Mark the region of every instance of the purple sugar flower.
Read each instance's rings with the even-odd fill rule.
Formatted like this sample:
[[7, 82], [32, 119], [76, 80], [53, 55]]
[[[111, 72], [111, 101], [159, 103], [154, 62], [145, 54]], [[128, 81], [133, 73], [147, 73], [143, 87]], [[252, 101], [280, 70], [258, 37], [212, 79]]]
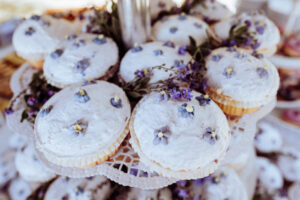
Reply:
[[207, 127], [209, 128], [206, 128], [206, 131], [203, 136], [203, 139], [207, 142], [213, 145], [218, 140], [218, 136], [215, 131], [215, 129], [214, 131], [211, 127]]
[[26, 27], [25, 34], [26, 36], [30, 36], [36, 32], [36, 30], [32, 27], [28, 27], [27, 29]]
[[60, 57], [63, 53], [64, 52], [63, 49], [56, 49], [50, 54], [51, 58], [56, 59]]
[[250, 27], [252, 24], [250, 20], [245, 20], [245, 23], [247, 27]]
[[163, 51], [161, 49], [157, 49], [153, 51], [154, 55], [156, 56], [163, 55]]
[[201, 94], [201, 95], [196, 97], [197, 102], [198, 101], [200, 106], [202, 106], [209, 105], [211, 101], [211, 100], [208, 95], [205, 95]]
[[253, 50], [257, 50], [260, 46], [260, 43], [256, 42], [255, 41], [252, 45], [251, 43], [251, 47]]
[[248, 36], [245, 40], [244, 43], [245, 46], [250, 46], [252, 42], [252, 38]]
[[174, 34], [175, 33], [179, 30], [178, 29], [177, 27], [172, 27], [169, 29], [170, 33]]
[[163, 45], [168, 47], [175, 48], [175, 43], [172, 41], [168, 41], [163, 44]]
[[36, 105], [35, 104], [39, 101], [37, 99], [33, 97], [29, 97], [27, 100], [27, 104], [30, 106]]
[[173, 88], [171, 94], [172, 98], [175, 99], [180, 99], [181, 97], [181, 92], [175, 88]]
[[258, 26], [257, 25], [256, 30], [260, 35], [264, 34], [265, 29], [264, 26]]
[[268, 76], [268, 74], [267, 67], [260, 67], [256, 69], [256, 71], [260, 78], [267, 78]]
[[181, 90], [181, 96], [185, 99], [189, 101], [191, 101], [192, 97], [193, 97], [191, 93], [192, 93], [192, 90], [190, 89], [185, 89]]
[[178, 54], [180, 55], [184, 55], [183, 56], [187, 53], [187, 46], [185, 45], [181, 46], [180, 46], [178, 50]]
[[189, 118], [193, 119], [194, 115], [194, 110], [195, 112], [194, 106], [188, 105], [187, 103], [183, 103], [181, 106], [181, 107], [178, 108], [178, 112], [180, 113], [181, 117], [185, 118]]
[[189, 197], [189, 193], [188, 190], [184, 189], [179, 189], [177, 195], [182, 198], [186, 198]]
[[178, 186], [185, 187], [187, 185], [187, 181], [185, 180], [179, 180], [181, 181], [177, 181], [176, 183]]
[[216, 62], [219, 62], [223, 57], [223, 55], [219, 54], [216, 54], [212, 55], [212, 60]]
[[158, 96], [158, 100], [159, 102], [164, 101], [168, 101], [169, 99], [169, 94], [168, 94], [163, 90], [159, 92]]
[[8, 115], [12, 114], [14, 112], [12, 108], [6, 108], [4, 111], [5, 114]]
[[161, 143], [165, 145], [169, 144], [168, 143], [168, 139], [170, 136], [171, 135], [168, 127], [166, 126], [164, 127], [163, 127], [159, 129], [154, 131], [154, 137], [153, 144], [156, 145], [160, 144]]

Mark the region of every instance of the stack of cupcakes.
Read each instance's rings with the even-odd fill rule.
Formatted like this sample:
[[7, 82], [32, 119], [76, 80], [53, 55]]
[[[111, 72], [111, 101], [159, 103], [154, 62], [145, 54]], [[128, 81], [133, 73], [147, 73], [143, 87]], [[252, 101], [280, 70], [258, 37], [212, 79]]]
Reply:
[[[122, 143], [127, 137], [139, 160], [134, 165], [142, 164], [145, 169], [171, 180], [202, 178], [214, 174], [201, 186], [205, 199], [247, 199], [247, 190], [238, 175], [233, 169], [246, 167], [248, 157], [253, 155], [252, 140], [247, 147], [247, 155], [234, 164], [223, 160], [232, 145], [231, 136], [237, 127], [244, 130], [236, 124], [239, 120], [257, 112], [273, 102], [279, 86], [279, 78], [275, 66], [263, 55], [270, 55], [275, 51], [278, 41], [277, 28], [261, 13], [247, 13], [232, 17], [230, 12], [224, 6], [213, 2], [206, 2], [210, 10], [206, 13], [193, 15], [188, 12], [164, 16], [153, 23], [152, 41], [142, 44], [136, 44], [125, 52], [121, 44], [115, 42], [114, 35], [105, 34], [81, 33], [81, 25], [48, 16], [34, 16], [26, 20], [19, 26], [14, 35], [14, 45], [18, 54], [25, 58], [28, 63], [23, 66], [11, 82], [16, 94], [11, 107], [7, 111], [8, 116], [18, 113], [18, 121], [9, 122], [11, 128], [15, 129], [23, 123], [29, 124], [36, 152], [29, 146], [19, 153], [16, 163], [18, 167], [27, 156], [38, 155], [44, 158], [47, 166], [55, 165], [62, 169], [90, 169], [99, 166], [115, 155]], [[90, 188], [104, 181], [98, 177], [95, 184], [85, 180], [72, 183], [66, 182], [70, 191], [62, 191], [58, 194], [49, 193], [49, 199], [58, 197], [65, 199], [81, 194], [82, 199], [96, 198]], [[232, 30], [243, 27], [243, 42], [231, 43], [235, 38], [231, 36]], [[53, 177], [53, 171], [45, 171], [35, 178], [47, 180]], [[215, 9], [228, 14], [226, 20], [212, 14]], [[28, 178], [34, 176], [19, 167], [19, 172]], [[35, 162], [29, 159], [28, 164], [36, 167], [38, 172], [41, 168]], [[253, 131], [256, 121], [247, 126], [249, 132]], [[37, 71], [28, 82], [27, 70], [33, 73]], [[196, 12], [202, 9], [198, 5], [190, 12]], [[203, 47], [208, 48], [208, 52], [202, 53]], [[239, 193], [235, 193], [234, 187], [239, 187]], [[140, 191], [131, 190], [133, 196]], [[34, 44], [27, 48], [27, 42]], [[39, 63], [39, 69], [32, 68]], [[166, 199], [170, 195], [165, 191]], [[118, 172], [125, 170], [119, 167]], [[62, 31], [56, 32], [63, 27]]]

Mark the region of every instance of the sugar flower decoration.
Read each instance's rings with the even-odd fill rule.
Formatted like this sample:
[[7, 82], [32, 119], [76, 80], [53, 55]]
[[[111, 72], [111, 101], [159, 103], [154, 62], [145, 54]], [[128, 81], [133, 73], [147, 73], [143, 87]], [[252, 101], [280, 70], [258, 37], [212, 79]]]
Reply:
[[267, 78], [268, 76], [268, 70], [267, 72], [268, 67], [266, 64], [264, 67], [260, 67], [256, 69], [256, 71], [260, 78]]
[[87, 93], [86, 90], [82, 89], [79, 90], [79, 91], [75, 93], [74, 97], [75, 101], [79, 102], [80, 103], [85, 103], [89, 101], [90, 99], [90, 98]]
[[53, 108], [53, 106], [51, 105], [46, 105], [44, 106], [43, 107], [41, 110], [40, 115], [42, 117], [44, 117], [50, 113]]
[[196, 97], [196, 99], [199, 103], [200, 107], [201, 106], [209, 105], [211, 101], [211, 100], [207, 94], [203, 95], [205, 94], [201, 94], [201, 95]]
[[154, 55], [156, 56], [163, 55], [163, 51], [161, 49], [157, 49], [153, 51]]
[[65, 35], [66, 40], [71, 41], [77, 38], [77, 35], [75, 34], [67, 35], [69, 34]]
[[174, 48], [175, 48], [175, 43], [171, 40], [167, 41], [162, 45], [169, 47]]
[[212, 60], [216, 62], [219, 62], [223, 57], [223, 55], [219, 54], [213, 54], [212, 56]]
[[32, 27], [28, 27], [27, 29], [26, 27], [25, 34], [26, 36], [30, 36], [36, 32], [36, 30]]
[[117, 108], [122, 108], [122, 101], [119, 96], [116, 96], [110, 99], [111, 105]]
[[76, 65], [75, 67], [75, 71], [82, 74], [84, 77], [85, 73], [84, 73], [86, 69], [90, 66], [90, 59], [88, 58], [84, 58], [80, 60], [79, 60]]
[[170, 33], [174, 34], [175, 33], [179, 30], [178, 29], [177, 27], [172, 27], [169, 29]]
[[223, 75], [227, 78], [231, 78], [234, 74], [235, 76], [235, 73], [232, 67], [228, 67], [226, 68], [225, 69]]
[[216, 131], [209, 127], [210, 128], [206, 128], [206, 132], [204, 133], [203, 138], [205, 141], [211, 144], [215, 144], [215, 143], [218, 139], [218, 134], [217, 136]]
[[190, 105], [189, 105], [186, 103], [185, 103], [181, 105], [182, 106], [178, 108], [178, 110], [181, 115], [181, 117], [186, 118], [193, 118], [194, 116], [194, 107]]
[[166, 126], [164, 127], [163, 127], [159, 129], [154, 131], [154, 137], [153, 144], [156, 145], [160, 144], [161, 143], [165, 145], [169, 144], [168, 143], [168, 139], [170, 136], [170, 132], [168, 127]]
[[158, 96], [158, 100], [159, 102], [164, 101], [168, 101], [169, 99], [169, 95], [170, 94], [166, 93], [167, 92], [163, 90], [159, 92]]
[[71, 129], [72, 133], [78, 136], [79, 135], [84, 135], [86, 133], [87, 125], [88, 127], [87, 123], [84, 122], [80, 120], [70, 126], [70, 131]]
[[181, 46], [180, 46], [178, 50], [178, 54], [180, 55], [184, 55], [183, 56], [187, 53], [187, 48], [189, 48], [185, 45]]
[[178, 18], [180, 20], [186, 20], [187, 18], [185, 14], [186, 13], [181, 13]]
[[107, 40], [104, 36], [105, 35], [101, 34], [99, 35], [95, 38], [93, 40], [94, 43], [100, 45], [104, 44], [108, 41]]
[[203, 28], [203, 25], [201, 23], [197, 22], [195, 22], [194, 25], [196, 28], [201, 29]]
[[135, 43], [133, 48], [131, 48], [131, 52], [134, 53], [136, 53], [141, 51], [144, 49], [137, 43]]
[[61, 57], [61, 56], [63, 53], [64, 52], [63, 49], [54, 49], [54, 51], [50, 54], [51, 58], [56, 59], [60, 57]]

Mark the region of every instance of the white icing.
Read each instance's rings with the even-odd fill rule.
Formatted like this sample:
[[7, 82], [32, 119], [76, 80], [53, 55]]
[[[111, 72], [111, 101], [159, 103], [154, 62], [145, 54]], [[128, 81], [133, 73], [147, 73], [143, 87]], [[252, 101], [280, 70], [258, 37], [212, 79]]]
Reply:
[[15, 133], [13, 133], [10, 137], [8, 143], [9, 141], [9, 147], [17, 149], [20, 149], [26, 145], [27, 141], [28, 140], [26, 136], [21, 134]]
[[[46, 15], [41, 17], [41, 19], [37, 21], [30, 19], [28, 19], [21, 23], [15, 31], [13, 35], [13, 45], [18, 55], [26, 59], [33, 60], [42, 60], [49, 53], [58, 45], [59, 45], [64, 38], [66, 34], [76, 33], [80, 31], [80, 26], [76, 24], [71, 23], [63, 19], [57, 19]], [[28, 27], [31, 27], [35, 29], [35, 33], [30, 36], [25, 35], [25, 32]], [[43, 25], [43, 21], [50, 22], [50, 26]]]
[[[220, 48], [213, 51], [209, 57], [207, 57], [206, 64], [207, 71], [205, 76], [208, 80], [207, 82], [208, 86], [214, 90], [219, 92], [227, 96], [236, 101], [243, 102], [247, 102], [249, 107], [254, 106], [260, 106], [261, 102], [268, 103], [276, 95], [279, 84], [279, 76], [276, 68], [269, 60], [265, 59], [257, 59], [241, 49], [237, 49], [237, 52], [230, 52], [225, 48]], [[260, 78], [257, 72], [257, 68], [263, 68], [267, 66], [266, 70], [268, 75], [266, 77]], [[233, 69], [233, 73], [231, 78], [227, 78], [224, 73], [229, 66]], [[216, 55], [222, 55], [223, 57], [218, 61], [214, 61], [212, 57]], [[243, 51], [245, 58], [237, 58], [236, 54]]]
[[[210, 181], [205, 182], [203, 190], [203, 195], [204, 199], [209, 200], [223, 199], [238, 200], [248, 200], [247, 193], [245, 186], [236, 173], [236, 172], [229, 168], [223, 167], [222, 167], [211, 176], [215, 177], [213, 176], [219, 177], [219, 181], [218, 183], [214, 183]], [[222, 174], [224, 174], [223, 178]]]
[[[120, 69], [120, 75], [124, 81], [128, 82], [133, 80], [136, 76], [135, 75], [136, 70], [141, 70], [157, 66], [165, 65], [166, 68], [170, 68], [174, 65], [176, 60], [183, 60], [183, 63], [187, 64], [192, 58], [188, 53], [184, 55], [178, 54], [178, 47], [174, 48], [168, 47], [163, 45], [163, 42], [151, 42], [145, 44], [139, 45], [143, 48], [142, 51], [136, 52], [135, 53], [130, 50], [126, 53], [121, 62]], [[171, 72], [166, 72], [163, 70], [154, 70], [150, 83], [156, 82], [160, 80], [164, 80], [168, 78]], [[162, 49], [163, 55], [156, 56], [153, 51]]]
[[27, 198], [31, 193], [32, 191], [29, 182], [27, 182], [24, 180], [20, 178], [15, 178], [11, 183], [8, 190], [10, 196], [12, 200], [22, 200], [27, 199]]
[[[199, 93], [193, 92], [193, 99], [187, 104], [194, 107], [194, 115], [193, 119], [189, 118], [183, 118], [178, 110], [184, 102], [173, 100], [158, 102], [157, 97], [158, 93], [152, 93], [141, 100], [138, 106], [134, 117], [133, 128], [139, 143], [140, 149], [147, 158], [158, 163], [165, 168], [169, 168], [172, 170], [191, 170], [204, 167], [220, 157], [226, 150], [230, 142], [229, 127], [225, 116], [218, 106], [213, 102], [211, 101], [209, 105], [204, 106], [200, 106], [198, 101], [194, 98], [200, 95]], [[162, 143], [155, 145], [153, 143], [154, 137], [154, 131], [166, 126], [168, 126], [170, 133], [167, 146]], [[215, 129], [218, 139], [215, 144], [211, 144], [202, 138], [208, 127]]]
[[[47, 79], [56, 83], [63, 86], [67, 86], [76, 83], [82, 82], [88, 78], [92, 79], [96, 79], [105, 76], [109, 69], [111, 67], [117, 64], [118, 60], [118, 48], [114, 41], [110, 38], [106, 38], [107, 42], [103, 44], [96, 44], [93, 40], [99, 36], [92, 34], [81, 34], [75, 39], [70, 41], [66, 40], [61, 44], [55, 47], [55, 48], [59, 49], [59, 48], [63, 49], [63, 54], [59, 57], [55, 59], [51, 57], [51, 54], [45, 58], [44, 67], [44, 74]], [[76, 70], [76, 66], [82, 59], [88, 59], [89, 65], [86, 69], [83, 74]], [[82, 47], [74, 47], [74, 43], [79, 41], [84, 39], [85, 43]]]
[[[37, 116], [35, 126], [36, 140], [41, 151], [45, 152], [49, 152], [57, 156], [62, 158], [86, 156], [103, 151], [111, 146], [125, 130], [130, 117], [130, 105], [124, 91], [115, 85], [104, 81], [96, 81], [98, 83], [80, 87], [76, 85], [64, 89], [48, 100], [45, 105], [52, 105], [53, 108], [49, 114], [43, 117], [39, 115]], [[82, 120], [88, 122], [86, 133], [77, 135], [70, 130], [71, 126], [79, 120]], [[90, 100], [85, 103], [80, 103], [74, 100], [74, 96], [80, 89], [84, 89], [87, 93], [90, 99]], [[119, 96], [122, 102], [122, 108], [117, 108], [111, 105], [110, 100], [116, 96]]]
[[[260, 45], [258, 49], [258, 51], [262, 49], [270, 49], [276, 47], [277, 43], [278, 45], [280, 41], [280, 34], [278, 29], [274, 23], [265, 16], [261, 14], [253, 13], [255, 14], [243, 13], [241, 14], [228, 19], [226, 19], [216, 24], [213, 28], [216, 35], [218, 37], [222, 40], [225, 40], [229, 38], [230, 30], [235, 20], [241, 20], [242, 25], [246, 25], [243, 23], [247, 20], [251, 21], [251, 25], [248, 30], [251, 32], [255, 33], [254, 35], [254, 39], [256, 39]], [[264, 23], [265, 25], [264, 32], [263, 34], [259, 34], [257, 33], [255, 23], [260, 21]]]
[[55, 176], [54, 172], [46, 167], [38, 158], [33, 145], [29, 145], [23, 149], [23, 150], [24, 151], [20, 150], [16, 153], [15, 159], [15, 163], [17, 171], [18, 171], [22, 178], [28, 181], [39, 182], [44, 182], [48, 180], [49, 180]]
[[288, 190], [288, 196], [289, 200], [299, 200], [300, 198], [300, 183], [294, 183]]
[[130, 192], [127, 195], [124, 199], [125, 200], [150, 200], [148, 199], [155, 200], [170, 200], [172, 199], [172, 195], [171, 191], [167, 188], [162, 189], [158, 190], [143, 190], [136, 188], [131, 188]]
[[[175, 44], [180, 45], [189, 45], [190, 43], [189, 36], [193, 37], [196, 41], [198, 45], [199, 45], [205, 42], [208, 38], [208, 37], [207, 33], [211, 33], [209, 26], [203, 21], [197, 17], [186, 15], [186, 19], [182, 20], [179, 19], [181, 15], [171, 15], [173, 16], [168, 16], [159, 21], [154, 24], [152, 31], [152, 37], [156, 40], [163, 41], [167, 41], [171, 40], [175, 42]], [[175, 33], [171, 33], [170, 29], [174, 27], [178, 29]], [[197, 26], [203, 26], [198, 28], [195, 24], [199, 25]]]
[[258, 172], [258, 176], [259, 186], [262, 190], [262, 191], [271, 193], [278, 189], [282, 188], [283, 184], [283, 178], [279, 169], [276, 165], [272, 163], [267, 159], [263, 157], [258, 157], [256, 161], [257, 168]]
[[277, 162], [278, 166], [280, 169], [283, 175], [287, 180], [292, 181], [300, 181], [300, 151], [292, 147], [286, 147], [282, 149], [282, 155], [279, 156]]
[[282, 144], [282, 138], [280, 132], [270, 124], [263, 122], [258, 124], [259, 128], [260, 129], [256, 135], [254, 143], [257, 150], [261, 152], [268, 153], [281, 150]]
[[158, 17], [159, 13], [163, 11], [169, 11], [172, 7], [176, 6], [176, 5], [173, 0], [151, 0], [150, 3], [150, 10], [151, 18], [154, 19], [157, 17]]
[[223, 20], [232, 16], [233, 14], [225, 5], [217, 1], [206, 0], [205, 3], [204, 1], [205, 7], [202, 6], [204, 5], [199, 4], [195, 6], [195, 7], [191, 9], [191, 12], [202, 16], [203, 17], [208, 17], [210, 21], [211, 20]]

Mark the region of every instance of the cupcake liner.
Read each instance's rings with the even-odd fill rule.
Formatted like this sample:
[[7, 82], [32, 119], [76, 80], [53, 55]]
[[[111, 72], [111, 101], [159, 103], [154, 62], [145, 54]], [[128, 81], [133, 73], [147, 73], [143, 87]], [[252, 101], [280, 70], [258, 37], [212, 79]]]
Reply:
[[38, 71], [36, 68], [32, 67], [29, 63], [25, 63], [13, 74], [10, 80], [10, 87], [14, 94], [14, 96], [18, 95], [20, 93], [25, 89], [29, 86], [28, 85], [30, 82], [33, 74]]
[[65, 176], [76, 178], [80, 178], [93, 176], [98, 175], [103, 175], [112, 180], [122, 185], [144, 189], [156, 189], [164, 187], [176, 182], [177, 179], [166, 178], [158, 175], [158, 174], [151, 171], [141, 164], [138, 156], [133, 150], [129, 143], [129, 135], [123, 142], [120, 147], [117, 153], [106, 161], [101, 164], [86, 168], [82, 168], [62, 167], [53, 163], [49, 162], [41, 152], [37, 148], [38, 155], [40, 160], [48, 167], [60, 175]]
[[211, 89], [207, 89], [207, 92], [212, 99], [216, 102], [223, 111], [225, 113], [229, 115], [238, 116], [243, 116], [244, 114], [248, 114], [253, 113], [258, 110], [261, 106], [269, 104], [274, 98], [274, 96], [271, 96], [267, 99], [261, 100], [263, 101], [249, 102], [243, 102], [234, 100], [229, 97], [224, 95], [225, 94], [219, 94]]
[[20, 94], [20, 95], [15, 97], [14, 96], [15, 100], [12, 107], [13, 112], [9, 114], [6, 114], [6, 121], [7, 125], [11, 131], [16, 132], [20, 134], [23, 134], [29, 137], [29, 139], [33, 139], [33, 123], [26, 120], [25, 120], [21, 123], [22, 114], [24, 109], [25, 109], [25, 103], [23, 99], [24, 95], [25, 94]]
[[[119, 67], [119, 63], [116, 64], [111, 66], [105, 74], [99, 78], [95, 79], [98, 80], [107, 80], [113, 77], [116, 72], [118, 71]], [[68, 85], [63, 84], [55, 81], [51, 80], [51, 77], [47, 77], [47, 74], [44, 74], [45, 77], [48, 83], [53, 86], [59, 88], [64, 88], [68, 86]]]

